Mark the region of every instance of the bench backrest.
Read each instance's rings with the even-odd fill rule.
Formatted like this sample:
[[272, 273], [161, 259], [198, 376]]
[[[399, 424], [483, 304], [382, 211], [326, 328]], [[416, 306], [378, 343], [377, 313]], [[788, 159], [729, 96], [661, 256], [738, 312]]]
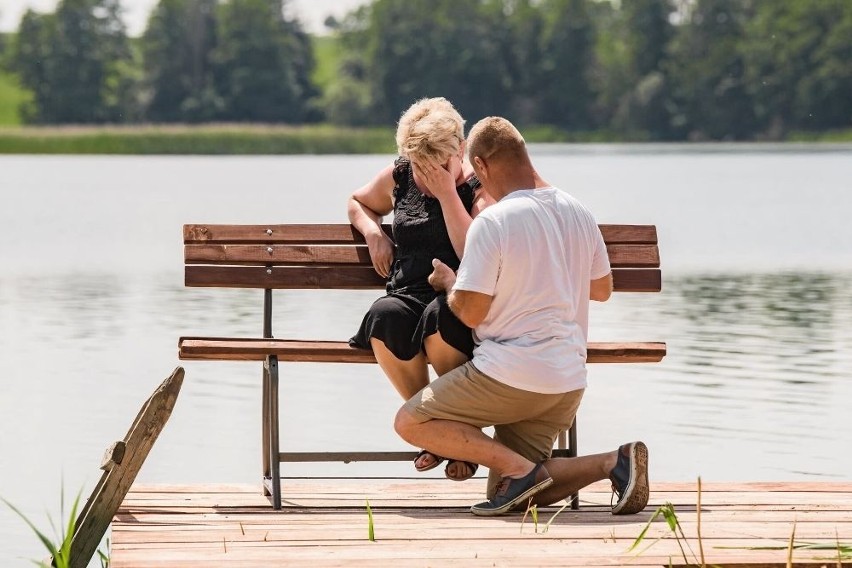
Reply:
[[[185, 285], [196, 287], [219, 287], [273, 289], [359, 289], [384, 288], [385, 280], [374, 271], [365, 242], [361, 234], [349, 224], [222, 225], [184, 224], [185, 266]], [[659, 292], [661, 288], [660, 260], [656, 228], [652, 225], [600, 225], [613, 268], [614, 290], [622, 292]], [[390, 234], [390, 225], [384, 225], [385, 231]]]

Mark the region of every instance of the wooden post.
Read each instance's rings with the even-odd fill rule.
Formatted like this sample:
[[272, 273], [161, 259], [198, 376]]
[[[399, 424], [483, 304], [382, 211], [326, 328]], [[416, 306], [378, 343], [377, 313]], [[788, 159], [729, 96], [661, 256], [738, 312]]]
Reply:
[[70, 552], [70, 568], [86, 568], [142, 466], [150, 450], [169, 418], [183, 382], [184, 370], [179, 366], [159, 387], [143, 405], [124, 439], [115, 443], [107, 450], [101, 467], [105, 472], [78, 516]]

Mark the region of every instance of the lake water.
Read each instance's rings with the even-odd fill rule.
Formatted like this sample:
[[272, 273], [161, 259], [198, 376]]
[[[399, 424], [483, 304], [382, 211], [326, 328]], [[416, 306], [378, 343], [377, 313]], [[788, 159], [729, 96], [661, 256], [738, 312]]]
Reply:
[[[849, 417], [852, 383], [852, 146], [592, 146], [533, 146], [533, 156], [544, 178], [586, 202], [602, 223], [648, 223], [658, 225], [664, 274], [662, 294], [622, 295], [592, 309], [592, 340], [662, 340], [670, 352], [660, 365], [594, 365], [579, 421], [580, 453], [605, 451], [631, 439], [644, 439], [651, 450], [651, 480], [850, 480], [852, 421]], [[88, 495], [98, 478], [102, 450], [123, 436], [144, 400], [179, 363], [175, 345], [180, 334], [258, 335], [261, 330], [261, 291], [187, 289], [182, 285], [182, 223], [236, 223], [344, 222], [346, 196], [392, 159], [388, 156], [192, 157], [48, 157], [0, 156], [0, 477], [0, 495], [20, 507], [41, 527], [49, 527], [45, 511], [58, 518], [61, 487]], [[187, 362], [184, 386], [173, 415], [137, 479], [143, 482], [259, 482], [260, 364]], [[282, 447], [291, 450], [406, 450], [390, 429], [399, 401], [375, 365], [282, 364]], [[278, 292], [275, 301], [275, 336], [346, 339], [378, 292]], [[0, 566], [22, 566], [43, 555], [39, 542], [9, 510], [0, 506]], [[409, 464], [308, 465], [284, 468], [284, 474], [412, 474]]]

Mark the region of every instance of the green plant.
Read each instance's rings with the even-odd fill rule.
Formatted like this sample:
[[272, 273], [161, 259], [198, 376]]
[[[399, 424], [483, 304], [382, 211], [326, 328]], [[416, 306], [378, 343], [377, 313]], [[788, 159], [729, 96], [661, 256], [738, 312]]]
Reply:
[[[692, 564], [687, 556], [686, 552], [687, 548], [695, 564], [699, 563], [695, 554], [692, 550], [680, 524], [674, 507], [671, 502], [666, 502], [656, 510], [628, 550], [631, 551], [635, 550], [644, 539], [652, 523], [661, 516], [665, 519], [671, 532], [675, 538], [685, 563], [689, 565]], [[657, 542], [664, 537], [659, 537], [637, 554], [642, 554]], [[700, 566], [706, 566], [703, 562]]]
[[375, 542], [374, 524], [372, 512], [369, 502], [369, 500], [366, 500], [366, 508], [368, 520], [368, 541]]
[[[701, 480], [699, 476], [697, 494], [697, 535], [700, 557], [696, 557], [692, 550], [679, 522], [673, 505], [669, 501], [658, 508], [628, 550], [633, 551], [644, 539], [652, 523], [661, 516], [666, 520], [671, 532], [676, 539], [686, 566], [694, 566], [704, 568], [708, 566], [719, 568], [714, 565], [706, 565], [701, 528], [701, 501], [702, 491]], [[841, 543], [836, 535], [836, 544], [805, 542], [795, 542], [796, 524], [794, 520], [790, 537], [786, 545], [772, 546], [742, 547], [718, 547], [722, 548], [732, 548], [748, 550], [787, 550], [787, 566], [793, 568], [793, 550], [829, 550], [835, 552], [838, 566], [845, 560], [852, 558], [852, 544]], [[636, 555], [644, 552], [663, 537], [659, 537]], [[691, 562], [686, 553], [687, 548], [692, 558]]]
[[[69, 568], [71, 560], [71, 546], [76, 529], [76, 525], [82, 489], [75, 498], [65, 525], [60, 526], [58, 531], [52, 517], [48, 516], [55, 538], [51, 539], [36, 527], [34, 523], [16, 507], [6, 499], [0, 497], [0, 500], [24, 521], [37, 536], [52, 557], [46, 561], [32, 561], [41, 568]], [[110, 562], [110, 538], [105, 538], [105, 549], [99, 548], [96, 552], [101, 568], [109, 568]], [[60, 515], [62, 519], [66, 518], [65, 511], [65, 492], [63, 487], [60, 498]]]
[[[49, 518], [59, 544], [57, 544], [36, 527], [32, 521], [6, 499], [0, 499], [30, 527], [50, 554], [55, 568], [70, 568], [71, 545], [76, 526], [77, 512], [81, 495], [80, 491], [74, 501], [68, 519], [67, 524], [60, 527], [60, 531], [57, 531], [53, 520]], [[60, 516], [65, 519], [65, 498], [63, 489], [61, 493]], [[45, 562], [33, 561], [37, 565], [44, 568], [51, 568], [50, 561]]]
[[101, 568], [109, 568], [110, 562], [110, 539], [106, 537], [105, 541], [106, 551], [99, 548], [96, 553], [97, 553], [100, 562]]
[[537, 505], [532, 505], [532, 498], [530, 498], [521, 523], [520, 532], [523, 532], [523, 528], [527, 515], [529, 515], [533, 521], [535, 534], [543, 534], [547, 533], [552, 523], [559, 514], [567, 508], [569, 504], [567, 503], [555, 512], [547, 523], [543, 527], [541, 531], [539, 531], [538, 520], [538, 512]]

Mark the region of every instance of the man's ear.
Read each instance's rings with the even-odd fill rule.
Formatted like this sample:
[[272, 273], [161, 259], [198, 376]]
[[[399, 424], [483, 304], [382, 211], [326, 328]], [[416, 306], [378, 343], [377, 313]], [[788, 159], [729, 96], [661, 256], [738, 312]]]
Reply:
[[479, 156], [473, 156], [472, 163], [480, 179], [483, 183], [488, 176], [487, 165], [485, 161]]

